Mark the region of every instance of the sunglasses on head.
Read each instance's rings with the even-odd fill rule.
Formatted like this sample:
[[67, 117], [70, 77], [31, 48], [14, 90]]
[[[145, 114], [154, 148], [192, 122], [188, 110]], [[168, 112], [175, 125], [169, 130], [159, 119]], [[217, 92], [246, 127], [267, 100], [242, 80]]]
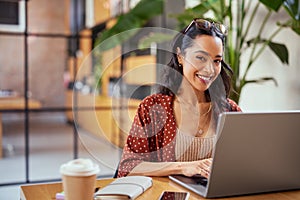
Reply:
[[206, 30], [210, 30], [212, 26], [213, 27], [214, 27], [217, 32], [223, 35], [227, 35], [228, 31], [226, 27], [222, 24], [217, 22], [214, 22], [199, 18], [195, 18], [187, 27], [184, 31], [183, 33], [185, 34], [192, 26], [194, 23], [198, 29]]

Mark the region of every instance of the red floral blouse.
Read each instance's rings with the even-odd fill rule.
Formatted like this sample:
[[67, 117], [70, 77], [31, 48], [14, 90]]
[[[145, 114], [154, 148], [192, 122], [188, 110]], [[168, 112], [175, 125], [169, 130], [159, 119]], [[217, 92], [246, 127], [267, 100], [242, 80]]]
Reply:
[[[162, 94], [153, 94], [153, 95], [146, 97], [139, 106], [124, 148], [118, 170], [118, 177], [127, 176], [130, 171], [136, 166], [143, 161], [154, 162], [175, 162], [175, 149], [176, 123], [173, 108], [173, 103], [174, 97]], [[231, 106], [231, 111], [241, 111], [240, 107], [232, 100], [228, 99], [228, 102]]]

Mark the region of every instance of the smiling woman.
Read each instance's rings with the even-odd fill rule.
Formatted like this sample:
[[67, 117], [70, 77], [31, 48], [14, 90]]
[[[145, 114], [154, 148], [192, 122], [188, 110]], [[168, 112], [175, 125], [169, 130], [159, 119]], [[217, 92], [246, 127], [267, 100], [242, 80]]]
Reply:
[[224, 26], [218, 23], [202, 19], [194, 19], [188, 26], [175, 36], [171, 54], [172, 54], [171, 60], [164, 69], [163, 81], [160, 85], [160, 89], [158, 93], [147, 97], [142, 101], [138, 109], [124, 148], [118, 171], [118, 176], [136, 175], [157, 176], [165, 176], [173, 174], [182, 174], [187, 176], [200, 175], [208, 177], [210, 173], [211, 157], [216, 135], [216, 128], [217, 116], [221, 113], [227, 111], [240, 111], [239, 106], [234, 102], [228, 98], [230, 91], [231, 76], [232, 72], [229, 66], [223, 61], [224, 49], [224, 41], [226, 34]]
[[194, 89], [200, 91], [195, 94], [203, 95], [201, 101], [206, 101], [204, 94], [204, 91], [208, 89], [209, 87], [219, 74], [221, 70], [221, 65], [222, 57], [223, 53], [222, 42], [220, 38], [207, 35], [200, 35], [195, 38], [192, 46], [187, 49], [189, 50], [182, 52], [178, 46], [177, 50], [179, 65], [183, 66], [183, 75], [188, 81]]

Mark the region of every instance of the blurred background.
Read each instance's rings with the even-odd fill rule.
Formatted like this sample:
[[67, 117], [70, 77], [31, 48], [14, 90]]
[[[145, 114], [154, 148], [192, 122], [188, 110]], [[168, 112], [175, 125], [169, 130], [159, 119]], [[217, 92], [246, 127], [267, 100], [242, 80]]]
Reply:
[[[143, 29], [143, 27], [160, 27], [170, 30], [178, 31], [189, 23], [195, 17], [207, 17], [217, 19], [231, 28], [228, 43], [238, 56], [234, 59], [229, 55], [224, 58], [234, 67], [237, 77], [234, 81], [237, 90], [238, 94], [233, 97], [245, 111], [275, 111], [300, 109], [300, 66], [299, 29], [290, 28], [293, 21], [298, 20], [299, 27], [299, 10], [291, 13], [283, 4], [276, 8], [271, 8], [257, 0], [219, 1], [216, 5], [215, 1], [184, 0], [28, 0], [0, 0], [0, 199], [19, 199], [19, 184], [60, 181], [59, 166], [63, 163], [78, 157], [89, 157], [100, 165], [101, 171], [98, 178], [112, 177], [119, 161], [124, 141], [136, 109], [141, 99], [153, 91], [153, 85], [159, 78], [159, 64], [166, 64], [168, 60], [167, 50], [173, 32], [163, 35], [148, 34], [154, 29]], [[132, 28], [142, 28], [125, 36], [123, 40], [116, 42], [108, 40], [109, 47], [99, 50], [98, 45], [105, 40]], [[228, 17], [228, 10], [224, 9], [229, 1], [232, 8], [233, 23]], [[140, 47], [145, 42], [148, 37], [148, 46]], [[236, 45], [241, 39], [244, 43], [240, 46]], [[216, 11], [222, 15], [216, 17]], [[239, 33], [239, 27], [244, 35]]]

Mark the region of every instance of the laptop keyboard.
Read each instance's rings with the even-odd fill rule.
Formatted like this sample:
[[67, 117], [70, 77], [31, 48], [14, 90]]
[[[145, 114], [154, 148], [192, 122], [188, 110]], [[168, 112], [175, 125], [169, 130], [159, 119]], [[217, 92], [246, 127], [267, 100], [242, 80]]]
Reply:
[[196, 184], [204, 186], [208, 185], [207, 184], [207, 180], [208, 182], [207, 178], [204, 177], [200, 175], [196, 175], [192, 176], [192, 177]]

